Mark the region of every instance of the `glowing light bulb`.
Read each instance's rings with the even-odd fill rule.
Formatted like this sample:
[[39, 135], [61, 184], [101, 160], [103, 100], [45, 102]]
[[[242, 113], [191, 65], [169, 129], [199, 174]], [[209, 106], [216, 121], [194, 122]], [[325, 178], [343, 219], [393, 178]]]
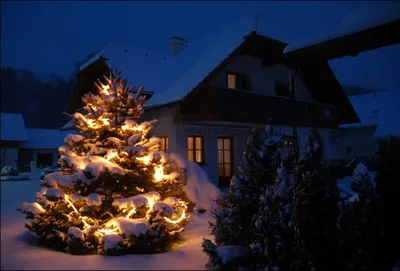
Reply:
[[136, 160], [142, 161], [145, 165], [148, 165], [150, 162], [150, 158], [151, 160], [150, 156], [147, 156], [143, 157], [139, 157], [141, 158], [136, 157]]

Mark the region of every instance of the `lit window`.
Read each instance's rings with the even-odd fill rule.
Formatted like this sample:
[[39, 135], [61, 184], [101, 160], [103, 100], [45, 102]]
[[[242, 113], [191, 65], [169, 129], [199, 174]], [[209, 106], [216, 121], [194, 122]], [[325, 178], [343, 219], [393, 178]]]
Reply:
[[233, 73], [228, 73], [227, 78], [227, 86], [229, 89], [242, 90], [250, 90], [250, 76], [245, 74]]
[[226, 177], [230, 178], [232, 175], [232, 146], [232, 142], [231, 138], [225, 137], [219, 137], [218, 140], [218, 167], [219, 177]]
[[168, 137], [166, 136], [160, 137], [161, 140], [160, 145], [160, 150], [166, 153], [168, 153]]
[[189, 136], [188, 139], [188, 160], [193, 162], [200, 163], [200, 164], [204, 163], [204, 155], [203, 151], [204, 147], [203, 141], [203, 137], [197, 136]]
[[236, 75], [234, 74], [228, 74], [228, 88], [231, 89], [236, 89]]

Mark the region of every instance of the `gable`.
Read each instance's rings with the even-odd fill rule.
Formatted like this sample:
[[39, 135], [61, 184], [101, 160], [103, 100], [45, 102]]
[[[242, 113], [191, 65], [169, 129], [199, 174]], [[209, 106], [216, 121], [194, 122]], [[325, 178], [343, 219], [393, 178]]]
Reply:
[[[227, 88], [227, 77], [228, 73], [233, 73], [242, 74], [249, 77], [250, 90], [245, 92], [256, 94], [270, 95], [275, 96], [275, 82], [283, 82], [289, 85], [289, 68], [283, 64], [263, 65], [263, 60], [259, 58], [249, 55], [240, 55], [236, 57], [221, 71], [210, 81], [210, 86], [217, 88]], [[296, 91], [296, 97], [298, 100], [311, 101], [315, 101], [312, 97], [299, 76], [295, 73]]]

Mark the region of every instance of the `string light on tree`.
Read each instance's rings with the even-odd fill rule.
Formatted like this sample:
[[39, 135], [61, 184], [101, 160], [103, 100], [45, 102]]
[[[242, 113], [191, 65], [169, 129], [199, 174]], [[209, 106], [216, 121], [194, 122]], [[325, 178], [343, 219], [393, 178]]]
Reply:
[[166, 154], [159, 149], [160, 140], [156, 137], [147, 138], [157, 121], [138, 122], [143, 112], [145, 98], [143, 94], [143, 87], [137, 90], [126, 86], [126, 80], [121, 79], [119, 72], [115, 76], [103, 78], [95, 83], [97, 94], [89, 93], [84, 95], [82, 99], [85, 113], [76, 112], [70, 116], [79, 134], [70, 134], [65, 137], [65, 145], [59, 148], [60, 160], [60, 170], [46, 175], [41, 184], [43, 190], [37, 193], [37, 203], [24, 203], [19, 210], [26, 214], [29, 221], [25, 226], [34, 233], [44, 245], [74, 254], [103, 253], [109, 254], [148, 253], [164, 251], [169, 249], [174, 241], [178, 239], [190, 217], [187, 213], [192, 206], [182, 189], [186, 182], [185, 169], [178, 166], [178, 156]]

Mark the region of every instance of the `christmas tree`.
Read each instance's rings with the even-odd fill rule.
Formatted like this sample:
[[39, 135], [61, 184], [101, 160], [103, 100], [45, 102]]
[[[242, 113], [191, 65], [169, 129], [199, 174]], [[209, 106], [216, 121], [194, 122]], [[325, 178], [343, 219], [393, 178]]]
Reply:
[[219, 197], [218, 204], [213, 211], [216, 220], [215, 223], [211, 223], [211, 231], [215, 238], [215, 245], [211, 240], [205, 239], [203, 243], [204, 252], [211, 257], [206, 267], [219, 270], [234, 270], [240, 267], [245, 267], [252, 268], [256, 267], [255, 257], [250, 249], [253, 233], [254, 225], [257, 221], [257, 213], [260, 208], [260, 194], [264, 191], [268, 191], [267, 188], [275, 183], [275, 176], [276, 166], [279, 156], [279, 147], [281, 140], [281, 133], [268, 126], [266, 128], [262, 127], [253, 128], [252, 132], [247, 140], [247, 148], [243, 155], [239, 169], [239, 175], [232, 178], [230, 189], [227, 195]]
[[296, 190], [297, 194], [297, 220], [300, 237], [306, 249], [313, 257], [313, 262], [317, 270], [323, 270], [331, 268], [337, 268], [336, 263], [338, 236], [337, 226], [338, 214], [339, 191], [337, 185], [336, 179], [330, 175], [328, 168], [323, 164], [322, 159], [323, 140], [316, 129], [312, 129], [311, 134], [306, 137], [305, 148], [302, 152], [299, 163], [296, 170], [297, 178]]
[[85, 114], [75, 112], [72, 116], [72, 122], [79, 133], [66, 135], [65, 145], [59, 148], [60, 171], [47, 174], [41, 182], [42, 190], [36, 194], [37, 203], [23, 203], [19, 210], [24, 213], [30, 221], [25, 226], [39, 238], [45, 246], [75, 254], [102, 253], [110, 255], [132, 253], [154, 253], [168, 250], [183, 230], [189, 218], [187, 211], [191, 206], [182, 189], [186, 182], [184, 163], [178, 155], [167, 154], [159, 150], [159, 139], [155, 137], [147, 138], [157, 120], [138, 123], [144, 109], [143, 87], [137, 90], [126, 86], [126, 80], [121, 79], [120, 72], [95, 83], [98, 90], [98, 94], [88, 93], [82, 98]]

